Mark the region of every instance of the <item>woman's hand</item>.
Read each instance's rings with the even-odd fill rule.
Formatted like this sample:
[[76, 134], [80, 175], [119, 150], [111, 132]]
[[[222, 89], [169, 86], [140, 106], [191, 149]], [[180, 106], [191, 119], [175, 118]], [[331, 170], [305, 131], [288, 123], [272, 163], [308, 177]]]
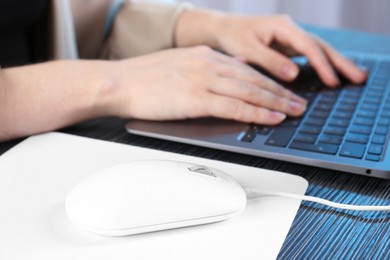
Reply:
[[300, 116], [306, 110], [306, 102], [302, 99], [270, 79], [259, 73], [246, 64], [238, 60], [217, 52], [206, 46], [201, 46], [192, 48], [174, 49], [132, 59], [115, 62], [113, 69], [113, 89], [111, 102], [112, 106], [109, 110], [122, 117], [156, 120], [181, 119], [210, 116], [262, 124], [276, 124], [285, 119], [286, 115], [293, 116]]
[[294, 80], [299, 73], [299, 67], [288, 58], [295, 55], [305, 55], [324, 83], [333, 87], [340, 84], [335, 72], [339, 72], [355, 83], [362, 83], [366, 79], [367, 74], [341, 55], [326, 43], [320, 39], [307, 33], [301, 29], [286, 15], [257, 17], [228, 15], [223, 13], [197, 10], [191, 10], [184, 13], [178, 22], [176, 34], [176, 42], [179, 47], [206, 44], [216, 49], [220, 49], [231, 55], [251, 63], [259, 65], [275, 76], [286, 81]]
[[111, 116], [156, 120], [182, 119], [206, 116], [212, 116], [249, 122], [268, 124], [276, 124], [283, 120], [286, 115], [296, 116], [302, 114], [305, 109], [305, 103], [302, 99], [238, 60], [217, 52], [208, 47], [201, 46], [192, 48], [170, 50], [126, 60], [112, 61], [64, 60], [4, 69], [0, 70], [0, 142], [7, 140], [57, 129], [93, 118]]

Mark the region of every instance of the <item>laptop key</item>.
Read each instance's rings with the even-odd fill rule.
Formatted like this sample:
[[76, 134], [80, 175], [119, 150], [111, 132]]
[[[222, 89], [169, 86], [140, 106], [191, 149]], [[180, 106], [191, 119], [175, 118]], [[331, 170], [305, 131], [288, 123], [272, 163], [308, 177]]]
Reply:
[[376, 144], [384, 145], [386, 141], [386, 136], [380, 135], [374, 135], [371, 141], [371, 143]]
[[319, 140], [319, 142], [324, 143], [338, 145], [342, 144], [343, 138], [342, 136], [334, 135], [322, 135]]
[[249, 128], [251, 129], [247, 130], [243, 137], [241, 139], [242, 142], [248, 142], [248, 143], [252, 142], [255, 138], [257, 134], [256, 130], [252, 129], [254, 128]]
[[382, 110], [381, 117], [384, 118], [389, 119], [390, 117], [390, 111], [386, 110], [384, 110], [383, 112]]
[[356, 106], [358, 102], [359, 98], [360, 97], [345, 97], [341, 100], [341, 104], [346, 104]]
[[333, 116], [333, 117], [343, 119], [349, 120], [351, 119], [353, 114], [352, 112], [348, 112], [340, 110], [337, 109]]
[[390, 104], [389, 103], [385, 103], [383, 107], [384, 110], [390, 110]]
[[369, 98], [371, 97], [367, 97], [362, 101], [365, 103], [376, 105], [378, 106], [381, 102], [382, 97], [381, 99], [381, 97], [371, 98], [373, 97]]
[[354, 121], [354, 125], [359, 125], [372, 127], [373, 126], [375, 121], [374, 119], [359, 117], [357, 117]]
[[336, 90], [334, 89], [332, 90], [326, 90], [321, 93], [321, 96], [329, 98], [333, 98], [336, 99], [338, 98], [340, 94], [340, 90]]
[[265, 144], [273, 146], [282, 147], [286, 147], [290, 140], [294, 134], [296, 130], [295, 128], [285, 127], [278, 127], [280, 128], [275, 128], [271, 135], [265, 143]]
[[337, 153], [338, 147], [337, 145], [327, 144], [311, 144], [299, 142], [292, 142], [289, 148], [293, 149], [300, 150], [315, 152], [319, 153], [330, 154], [334, 155]]
[[265, 126], [255, 126], [254, 128], [258, 134], [263, 135], [268, 135], [273, 129], [273, 127]]
[[283, 127], [295, 127], [295, 128], [299, 126], [301, 122], [301, 119], [293, 118], [288, 118], [288, 119], [282, 122], [280, 126]]
[[378, 126], [375, 130], [375, 134], [383, 135], [387, 135], [388, 133], [388, 127], [380, 126]]
[[300, 129], [300, 132], [303, 133], [317, 135], [321, 132], [322, 128], [321, 127], [306, 125], [307, 124], [303, 125]]
[[356, 107], [355, 105], [347, 104], [342, 104], [338, 106], [338, 110], [348, 112], [354, 112]]
[[349, 121], [348, 120], [344, 120], [335, 118], [333, 120], [332, 118], [329, 122], [329, 125], [337, 127], [347, 127], [349, 125]]
[[328, 118], [330, 112], [328, 111], [321, 110], [315, 109], [311, 112], [311, 114], [310, 115], [314, 117], [323, 118]]
[[366, 156], [366, 160], [377, 162], [380, 161], [380, 156], [376, 155], [369, 154]]
[[357, 98], [361, 98], [360, 97], [362, 93], [362, 88], [358, 87], [354, 88], [352, 88], [346, 89], [344, 91], [344, 96], [349, 98], [353, 98], [353, 97]]
[[308, 143], [313, 144], [315, 143], [317, 139], [317, 135], [305, 134], [304, 134], [301, 133], [297, 134], [295, 138], [294, 137], [293, 141], [300, 142]]
[[347, 141], [355, 143], [367, 144], [368, 142], [369, 136], [367, 135], [353, 134], [349, 134], [348, 136], [347, 134], [346, 141]]
[[366, 135], [370, 135], [371, 133], [372, 128], [370, 127], [355, 125], [353, 125], [350, 130], [351, 133], [361, 134]]
[[[374, 79], [372, 83], [370, 84], [373, 86], [375, 86], [375, 89], [380, 89], [384, 90], [386, 88], [387, 82], [386, 80], [378, 79]], [[371, 89], [374, 89], [374, 87], [371, 87]]]
[[346, 128], [339, 127], [327, 126], [324, 131], [325, 134], [336, 135], [344, 136], [346, 132]]
[[327, 103], [320, 102], [316, 104], [314, 108], [314, 109], [318, 110], [317, 109], [319, 110], [326, 111], [331, 111], [333, 107], [332, 105]]
[[383, 146], [381, 145], [370, 145], [368, 151], [369, 154], [377, 155], [381, 155], [383, 151]]
[[327, 96], [321, 95], [320, 99], [319, 100], [320, 103], [325, 103], [330, 104], [332, 105], [336, 103], [338, 96]]
[[359, 107], [362, 109], [368, 111], [374, 111], [376, 113], [378, 110], [378, 106], [371, 104], [363, 104]]
[[310, 125], [317, 126], [321, 126], [321, 127], [325, 124], [326, 120], [327, 119], [314, 117], [309, 117], [305, 122], [305, 124]]
[[366, 97], [369, 98], [373, 98], [381, 100], [382, 98], [382, 93], [379, 92], [374, 90], [368, 90], [366, 94]]
[[366, 149], [366, 145], [349, 142], [345, 142], [341, 149], [340, 154], [338, 155], [345, 157], [355, 158], [359, 159], [363, 158]]
[[357, 116], [367, 118], [375, 119], [377, 115], [375, 112], [368, 110], [360, 110], [357, 115]]

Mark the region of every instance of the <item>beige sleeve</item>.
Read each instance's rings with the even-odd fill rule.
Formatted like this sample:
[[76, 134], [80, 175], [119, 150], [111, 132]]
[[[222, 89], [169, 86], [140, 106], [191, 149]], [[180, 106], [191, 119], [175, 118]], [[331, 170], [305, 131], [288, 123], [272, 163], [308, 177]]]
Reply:
[[123, 5], [116, 17], [111, 31], [105, 42], [100, 57], [106, 59], [122, 59], [141, 55], [165, 49], [174, 47], [174, 32], [177, 20], [181, 14], [193, 5], [186, 3], [167, 4], [155, 1], [135, 0], [127, 0]]

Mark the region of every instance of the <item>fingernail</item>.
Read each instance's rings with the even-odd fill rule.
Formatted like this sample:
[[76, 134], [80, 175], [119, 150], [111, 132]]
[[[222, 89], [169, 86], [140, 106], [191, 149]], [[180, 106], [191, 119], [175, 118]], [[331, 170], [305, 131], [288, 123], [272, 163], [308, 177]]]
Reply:
[[298, 103], [306, 105], [308, 104], [308, 101], [305, 99], [299, 96], [294, 94], [291, 99], [292, 99], [292, 101], [298, 102]]
[[333, 87], [337, 87], [341, 85], [341, 82], [339, 78], [334, 70], [330, 70], [329, 72], [328, 70], [329, 86]]
[[291, 104], [290, 105], [292, 109], [292, 110], [302, 112], [306, 111], [307, 107], [307, 105], [305, 104], [300, 103], [293, 101], [289, 103]]
[[335, 87], [337, 87], [341, 86], [341, 82], [339, 78], [338, 79], [337, 75], [335, 75], [335, 82], [334, 80], [335, 84]]
[[363, 66], [359, 65], [358, 67], [361, 73], [361, 75], [362, 81], [368, 80], [367, 79], [367, 78], [370, 72], [369, 69]]
[[286, 119], [287, 115], [286, 117], [286, 114], [274, 111], [271, 111], [270, 114], [271, 118], [275, 121], [280, 122]]
[[366, 73], [370, 70], [368, 68], [363, 66], [364, 65], [357, 64], [357, 66], [362, 72], [366, 72]]
[[287, 64], [283, 66], [282, 70], [282, 74], [284, 78], [291, 80], [295, 79], [298, 75], [299, 74], [299, 70], [295, 67], [288, 64]]

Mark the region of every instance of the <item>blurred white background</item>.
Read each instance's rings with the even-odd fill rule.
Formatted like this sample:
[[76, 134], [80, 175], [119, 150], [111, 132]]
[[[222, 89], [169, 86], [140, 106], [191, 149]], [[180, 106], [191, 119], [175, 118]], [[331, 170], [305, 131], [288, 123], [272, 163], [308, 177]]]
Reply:
[[185, 0], [202, 7], [206, 7], [243, 14], [257, 14], [266, 15], [282, 13], [289, 14], [297, 21], [308, 24], [324, 26], [335, 28], [344, 28], [384, 34], [390, 34], [390, 0]]

